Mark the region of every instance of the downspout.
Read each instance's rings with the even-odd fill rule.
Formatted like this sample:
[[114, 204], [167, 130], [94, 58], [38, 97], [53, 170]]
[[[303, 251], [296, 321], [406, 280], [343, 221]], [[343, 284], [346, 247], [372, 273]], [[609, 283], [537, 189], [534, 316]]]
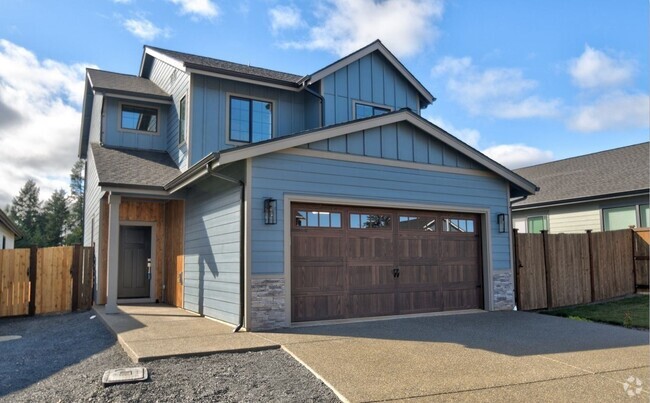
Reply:
[[309, 93], [318, 98], [320, 103], [320, 127], [323, 127], [324, 123], [325, 108], [324, 97], [320, 94], [309, 88], [306, 84], [307, 83], [303, 83], [303, 89], [304, 89]]
[[245, 244], [244, 246], [245, 238], [245, 183], [241, 180], [236, 179], [220, 173], [212, 171], [209, 163], [206, 165], [207, 173], [212, 176], [239, 185], [241, 190], [240, 201], [240, 307], [238, 324], [232, 333], [237, 332], [243, 327], [245, 307], [244, 308], [245, 298], [245, 288], [244, 284], [245, 268]]

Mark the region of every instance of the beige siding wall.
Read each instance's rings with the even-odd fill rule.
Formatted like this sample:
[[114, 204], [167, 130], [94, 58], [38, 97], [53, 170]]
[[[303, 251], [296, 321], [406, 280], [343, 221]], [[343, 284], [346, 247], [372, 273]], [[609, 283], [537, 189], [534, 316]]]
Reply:
[[549, 233], [581, 233], [588, 229], [590, 229], [595, 232], [601, 231], [600, 209], [595, 205], [587, 209], [584, 207], [566, 207], [553, 209], [549, 217]]
[[14, 236], [13, 232], [12, 232], [2, 224], [0, 224], [0, 249], [2, 249], [2, 242], [3, 236], [5, 239], [5, 249], [14, 249]]

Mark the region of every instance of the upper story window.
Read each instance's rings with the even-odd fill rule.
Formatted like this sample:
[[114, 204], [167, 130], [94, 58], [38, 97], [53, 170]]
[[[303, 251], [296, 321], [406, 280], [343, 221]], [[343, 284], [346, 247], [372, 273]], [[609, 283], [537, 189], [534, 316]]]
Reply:
[[253, 143], [267, 140], [272, 138], [273, 116], [273, 102], [230, 96], [230, 140], [232, 141]]
[[185, 143], [186, 119], [186, 98], [185, 96], [180, 100], [179, 107], [179, 144]]
[[154, 108], [143, 107], [123, 104], [121, 107], [121, 128], [129, 130], [140, 131], [151, 133], [158, 133], [158, 109]]
[[391, 111], [389, 108], [376, 106], [357, 102], [355, 105], [355, 118], [358, 119], [374, 116], [381, 115], [387, 113]]

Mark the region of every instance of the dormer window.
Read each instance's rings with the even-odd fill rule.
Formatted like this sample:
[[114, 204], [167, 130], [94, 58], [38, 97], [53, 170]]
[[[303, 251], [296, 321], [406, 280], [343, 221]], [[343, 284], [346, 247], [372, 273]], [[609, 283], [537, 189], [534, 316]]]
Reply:
[[273, 126], [273, 103], [268, 101], [244, 98], [235, 96], [230, 96], [230, 104], [229, 137], [230, 141], [252, 143], [259, 142], [273, 138], [272, 130]]
[[354, 107], [355, 115], [355, 119], [360, 119], [373, 116], [381, 115], [390, 112], [391, 110], [390, 108], [386, 107], [369, 104], [359, 102], [355, 102]]
[[158, 131], [157, 123], [158, 119], [158, 110], [154, 108], [143, 107], [131, 105], [123, 104], [121, 106], [121, 116], [120, 120], [122, 129], [145, 132], [152, 133], [157, 133]]

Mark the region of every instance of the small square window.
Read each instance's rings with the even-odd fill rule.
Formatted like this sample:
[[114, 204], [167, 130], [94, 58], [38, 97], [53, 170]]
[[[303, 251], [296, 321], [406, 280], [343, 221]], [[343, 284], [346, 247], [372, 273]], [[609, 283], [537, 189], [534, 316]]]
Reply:
[[271, 102], [236, 97], [232, 96], [230, 99], [230, 141], [253, 143], [267, 140], [272, 138], [273, 116], [273, 106]]
[[157, 133], [158, 129], [157, 125], [158, 117], [158, 110], [154, 108], [141, 107], [130, 105], [122, 105], [121, 112], [121, 128], [124, 129], [153, 133]]

